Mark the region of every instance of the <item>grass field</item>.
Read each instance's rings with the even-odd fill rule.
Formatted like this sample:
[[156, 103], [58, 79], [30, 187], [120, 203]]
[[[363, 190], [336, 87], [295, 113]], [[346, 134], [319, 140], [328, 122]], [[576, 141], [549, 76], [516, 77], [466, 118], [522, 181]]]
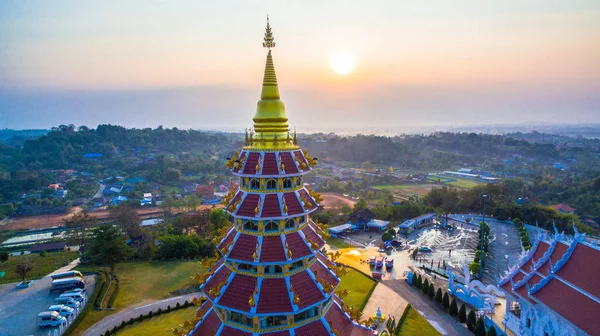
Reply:
[[475, 187], [483, 184], [485, 183], [481, 182], [465, 179], [456, 179], [456, 181], [450, 182], [446, 184], [452, 186], [454, 186], [452, 187], [467, 189]]
[[406, 317], [401, 326], [400, 331], [398, 335], [403, 336], [413, 335], [430, 336], [440, 335], [440, 333], [422, 316], [413, 308], [411, 307], [407, 313]]
[[0, 272], [6, 272], [6, 275], [0, 280], [0, 284], [22, 281], [21, 278], [15, 273], [16, 265], [21, 262], [24, 258], [28, 258], [33, 267], [32, 271], [28, 275], [27, 279], [39, 279], [59, 268], [66, 265], [71, 261], [79, 257], [76, 252], [55, 252], [46, 254], [46, 257], [42, 257], [38, 254], [32, 254], [20, 256], [10, 256], [8, 260], [0, 264]]
[[121, 336], [142, 336], [151, 335], [162, 336], [173, 335], [170, 329], [178, 327], [185, 321], [195, 318], [197, 307], [193, 306], [161, 315], [135, 323], [131, 326], [128, 326], [115, 334]]
[[[119, 291], [113, 305], [114, 310], [108, 311], [91, 310], [74, 331], [73, 335], [81, 335], [84, 331], [103, 318], [125, 307], [133, 305], [142, 305], [152, 301], [167, 298], [171, 292], [195, 286], [191, 277], [199, 273], [206, 272], [199, 262], [165, 261], [149, 261], [151, 262], [131, 263], [123, 263], [115, 265], [115, 272], [120, 282]], [[94, 266], [83, 266], [75, 269], [83, 272], [97, 270], [98, 268]]]
[[413, 184], [391, 185], [376, 185], [371, 188], [381, 190], [386, 190], [403, 197], [416, 196], [424, 196], [428, 192], [434, 187], [439, 187], [440, 185], [427, 183], [425, 184]]
[[349, 291], [349, 293], [347, 297], [343, 299], [344, 303], [356, 309], [358, 309], [362, 307], [364, 301], [368, 299], [367, 295], [371, 292], [371, 288], [376, 285], [376, 282], [363, 274], [351, 268], [347, 267], [348, 273], [342, 277], [338, 289], [343, 291], [345, 289]]
[[340, 248], [349, 248], [353, 247], [353, 246], [345, 242], [343, 239], [335, 237], [329, 237], [331, 238], [327, 239], [327, 244], [331, 246], [339, 249]]

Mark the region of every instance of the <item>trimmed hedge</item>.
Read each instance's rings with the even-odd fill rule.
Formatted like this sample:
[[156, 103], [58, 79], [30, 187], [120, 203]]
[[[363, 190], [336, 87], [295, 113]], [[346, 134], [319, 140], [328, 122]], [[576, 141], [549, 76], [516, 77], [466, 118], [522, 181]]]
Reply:
[[111, 275], [114, 280], [115, 284], [115, 289], [111, 295], [109, 299], [107, 304], [107, 308], [112, 308], [112, 306], [118, 294], [119, 288], [119, 281], [118, 277], [114, 274]]
[[407, 315], [409, 310], [412, 308], [411, 304], [409, 303], [405, 308], [401, 317], [397, 324], [399, 326], [401, 326]]

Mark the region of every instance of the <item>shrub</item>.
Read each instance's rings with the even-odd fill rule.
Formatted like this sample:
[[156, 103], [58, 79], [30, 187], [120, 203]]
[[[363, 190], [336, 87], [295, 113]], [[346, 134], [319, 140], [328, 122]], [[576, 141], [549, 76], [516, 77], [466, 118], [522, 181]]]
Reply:
[[159, 307], [156, 313], [158, 315], [162, 314], [162, 309], [160, 308]]
[[450, 309], [449, 313], [453, 316], [456, 317], [458, 313], [458, 308], [457, 303], [455, 298], [453, 298], [451, 302]]
[[[153, 312], [151, 310], [148, 314], [148, 318], [151, 318], [153, 316]], [[160, 308], [159, 311], [160, 313]]]
[[138, 318], [137, 319], [138, 321], [142, 321], [144, 318], [143, 314], [140, 314]]
[[7, 261], [9, 257], [9, 253], [6, 251], [0, 251], [0, 262], [2, 262]]
[[178, 301], [175, 308], [178, 309], [182, 308], [181, 307], [181, 305]]
[[486, 336], [497, 336], [496, 328], [492, 326], [492, 327], [489, 328], [486, 334]]
[[440, 288], [438, 288], [436, 293], [435, 296], [435, 301], [439, 303], [440, 304], [442, 304], [443, 299], [442, 292]]
[[458, 319], [461, 323], [465, 323], [467, 321], [466, 308], [465, 303], [461, 304], [458, 315]]
[[443, 297], [442, 304], [445, 309], [448, 309], [450, 306], [450, 304], [448, 292], [445, 292]]
[[186, 299], [183, 306], [186, 308], [189, 306], [189, 303]]
[[170, 312], [171, 308], [170, 305], [168, 305], [166, 311], [166, 312]]
[[470, 310], [470, 311], [467, 318], [467, 326], [469, 330], [474, 331], [475, 329], [476, 319], [474, 310]]
[[117, 326], [114, 326], [112, 329], [111, 334], [116, 334], [117, 330], [118, 330]]
[[46, 257], [48, 253], [47, 251], [43, 250], [40, 252], [40, 257]]
[[474, 333], [477, 336], [486, 336], [485, 324], [484, 323], [483, 318], [479, 318], [476, 323], [476, 325]]
[[427, 293], [429, 289], [429, 284], [428, 279], [425, 279], [425, 280], [422, 286], [422, 290], [424, 294], [428, 294]]
[[134, 318], [131, 318], [128, 322], [128, 323], [126, 324], [131, 325], [134, 323]]
[[104, 334], [104, 336], [110, 336], [111, 334], [110, 330], [107, 330]]
[[431, 300], [432, 298], [433, 300], [435, 293], [435, 289], [433, 285], [433, 284], [432, 282], [429, 286], [428, 292], [427, 294]]

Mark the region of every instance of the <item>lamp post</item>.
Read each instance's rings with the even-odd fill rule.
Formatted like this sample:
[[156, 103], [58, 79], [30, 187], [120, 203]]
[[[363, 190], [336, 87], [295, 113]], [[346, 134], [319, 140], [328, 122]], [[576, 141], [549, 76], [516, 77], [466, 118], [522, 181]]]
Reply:
[[481, 243], [480, 250], [480, 272], [479, 277], [481, 281], [482, 278], [483, 268], [484, 248], [485, 223], [486, 209], [486, 201], [488, 196], [483, 194], [482, 198], [483, 204], [483, 213], [481, 230], [481, 234], [480, 245]]

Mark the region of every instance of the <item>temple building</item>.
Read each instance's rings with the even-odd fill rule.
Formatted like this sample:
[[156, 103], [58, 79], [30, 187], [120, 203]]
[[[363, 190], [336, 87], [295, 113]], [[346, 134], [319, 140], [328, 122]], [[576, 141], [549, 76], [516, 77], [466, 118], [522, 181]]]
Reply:
[[558, 233], [556, 229], [554, 234], [539, 234], [531, 250], [524, 254], [518, 262], [498, 284], [507, 295], [507, 301], [504, 322], [506, 327], [517, 335], [600, 335], [600, 262], [600, 248], [585, 241], [585, 234], [580, 234], [575, 227], [575, 237], [569, 237]]
[[240, 180], [239, 186], [222, 199], [233, 223], [217, 247], [222, 257], [210, 270], [200, 288], [209, 299], [197, 310], [198, 323], [189, 335], [242, 336], [248, 335], [293, 336], [319, 336], [323, 335], [352, 336], [372, 335], [372, 331], [351, 320], [342, 308], [342, 301], [333, 293], [341, 281], [336, 274], [337, 267], [320, 252], [325, 243], [322, 237], [324, 233], [308, 216], [317, 209], [321, 197], [303, 184], [303, 176], [311, 171], [318, 159], [311, 157], [297, 145], [295, 133], [290, 135], [285, 107], [280, 97], [271, 49], [276, 46], [268, 20], [263, 46], [268, 49], [261, 95], [254, 118], [254, 129], [246, 134], [245, 146], [228, 160], [226, 165]]

